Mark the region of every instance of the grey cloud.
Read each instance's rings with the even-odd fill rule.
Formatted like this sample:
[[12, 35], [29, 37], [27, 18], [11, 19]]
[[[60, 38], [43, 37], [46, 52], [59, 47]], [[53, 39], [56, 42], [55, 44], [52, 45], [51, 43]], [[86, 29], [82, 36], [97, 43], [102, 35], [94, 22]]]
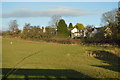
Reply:
[[67, 7], [61, 6], [57, 6], [51, 9], [43, 10], [37, 10], [23, 9], [19, 9], [11, 12], [3, 13], [2, 16], [3, 18], [18, 17], [33, 17], [48, 16], [58, 15], [63, 16], [74, 16], [89, 15], [96, 15], [101, 14], [96, 11], [95, 10], [95, 14], [93, 10], [93, 12], [90, 11], [90, 12], [83, 9], [77, 8]]

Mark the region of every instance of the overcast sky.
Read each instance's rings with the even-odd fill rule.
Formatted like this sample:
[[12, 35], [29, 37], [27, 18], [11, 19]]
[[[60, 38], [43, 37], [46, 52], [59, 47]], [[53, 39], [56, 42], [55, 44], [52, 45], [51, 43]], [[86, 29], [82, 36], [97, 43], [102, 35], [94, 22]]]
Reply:
[[17, 20], [18, 24], [19, 24], [19, 28], [22, 29], [25, 23], [31, 23], [31, 25], [47, 26], [49, 25], [49, 21], [51, 20], [51, 16], [56, 15], [60, 15], [66, 22], [68, 25], [71, 22], [74, 26], [77, 23], [81, 23], [85, 26], [87, 25], [91, 25], [100, 26], [101, 21], [101, 17], [103, 13], [114, 9], [118, 7], [118, 3], [116, 2], [3, 2], [2, 5], [2, 24], [3, 30], [8, 29], [9, 23], [12, 20]]

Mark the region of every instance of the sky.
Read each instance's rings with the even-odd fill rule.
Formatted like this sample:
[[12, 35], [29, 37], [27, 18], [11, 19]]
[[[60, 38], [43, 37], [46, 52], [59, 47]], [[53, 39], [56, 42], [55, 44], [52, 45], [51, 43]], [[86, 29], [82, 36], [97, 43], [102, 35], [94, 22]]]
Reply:
[[0, 0], [3, 2], [119, 2], [119, 0]]
[[64, 19], [68, 26], [69, 23], [73, 23], [74, 26], [76, 23], [80, 23], [84, 25], [85, 26], [89, 25], [93, 25], [97, 27], [99, 27], [101, 23], [102, 14], [108, 11], [110, 11], [118, 7], [118, 2], [2, 2], [2, 17], [0, 17], [0, 21], [2, 18], [2, 24], [2, 30], [7, 30], [9, 26], [10, 21], [13, 20], [17, 20], [18, 26], [19, 24], [19, 29], [22, 29], [25, 24], [25, 23], [29, 23], [33, 26], [38, 26], [38, 25], [42, 27], [43, 26], [47, 26], [51, 25], [48, 23], [51, 21], [51, 17], [55, 15], [59, 15], [63, 17], [61, 18]]

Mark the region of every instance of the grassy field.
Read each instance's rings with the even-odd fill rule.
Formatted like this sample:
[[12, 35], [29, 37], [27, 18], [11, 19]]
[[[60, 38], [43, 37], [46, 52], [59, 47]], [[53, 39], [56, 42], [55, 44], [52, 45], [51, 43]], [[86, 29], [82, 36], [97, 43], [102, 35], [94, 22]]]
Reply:
[[[93, 57], [87, 56], [87, 55], [86, 51], [93, 50], [101, 50], [105, 51], [108, 50], [112, 50], [116, 48], [117, 47], [108, 46], [110, 47], [96, 46], [91, 46], [77, 45], [59, 44], [55, 43], [39, 42], [29, 41], [13, 39], [7, 39], [3, 38], [2, 41], [2, 63], [3, 61], [2, 68], [5, 69], [17, 69], [17, 70], [9, 75], [9, 77], [15, 78], [13, 77], [26, 77], [24, 76], [35, 78], [33, 77], [37, 77], [41, 76], [38, 74], [42, 73], [43, 75], [43, 77], [45, 77], [44, 75], [48, 74], [50, 75], [50, 73], [53, 74], [52, 76], [49, 76], [47, 75], [47, 77], [55, 77], [57, 75], [61, 75], [61, 77], [67, 77], [65, 76], [76, 77], [83, 77], [81, 78], [88, 76], [86, 77], [97, 78], [119, 78], [118, 75], [119, 71], [116, 71], [108, 68], [100, 67], [97, 66], [110, 66], [110, 64], [104, 61]], [[19, 70], [23, 71], [23, 73], [26, 73], [27, 70], [28, 72], [26, 75], [24, 74], [23, 75], [19, 73], [18, 75], [17, 72], [17, 71], [21, 71]], [[14, 43], [10, 44], [11, 40]], [[16, 71], [16, 75], [15, 73]], [[80, 75], [82, 76], [79, 76]], [[54, 75], [55, 74], [55, 76]]]

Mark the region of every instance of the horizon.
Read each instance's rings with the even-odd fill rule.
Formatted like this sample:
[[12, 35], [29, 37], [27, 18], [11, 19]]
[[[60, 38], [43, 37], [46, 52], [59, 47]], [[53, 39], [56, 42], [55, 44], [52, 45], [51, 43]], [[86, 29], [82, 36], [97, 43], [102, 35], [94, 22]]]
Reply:
[[33, 26], [37, 26], [39, 25], [40, 27], [45, 26], [43, 27], [51, 25], [49, 23], [50, 20], [53, 15], [58, 15], [62, 16], [62, 20], [63, 18], [68, 26], [69, 23], [72, 23], [74, 26], [76, 23], [80, 23], [84, 25], [85, 26], [90, 25], [94, 25], [95, 27], [99, 27], [101, 26], [101, 22], [102, 14], [106, 12], [110, 11], [118, 7], [118, 3], [116, 2], [31, 2], [3, 2], [2, 5], [2, 24], [2, 31], [7, 30], [9, 26], [9, 22], [12, 20], [17, 20], [18, 25], [19, 29], [23, 29], [25, 23], [29, 23]]

